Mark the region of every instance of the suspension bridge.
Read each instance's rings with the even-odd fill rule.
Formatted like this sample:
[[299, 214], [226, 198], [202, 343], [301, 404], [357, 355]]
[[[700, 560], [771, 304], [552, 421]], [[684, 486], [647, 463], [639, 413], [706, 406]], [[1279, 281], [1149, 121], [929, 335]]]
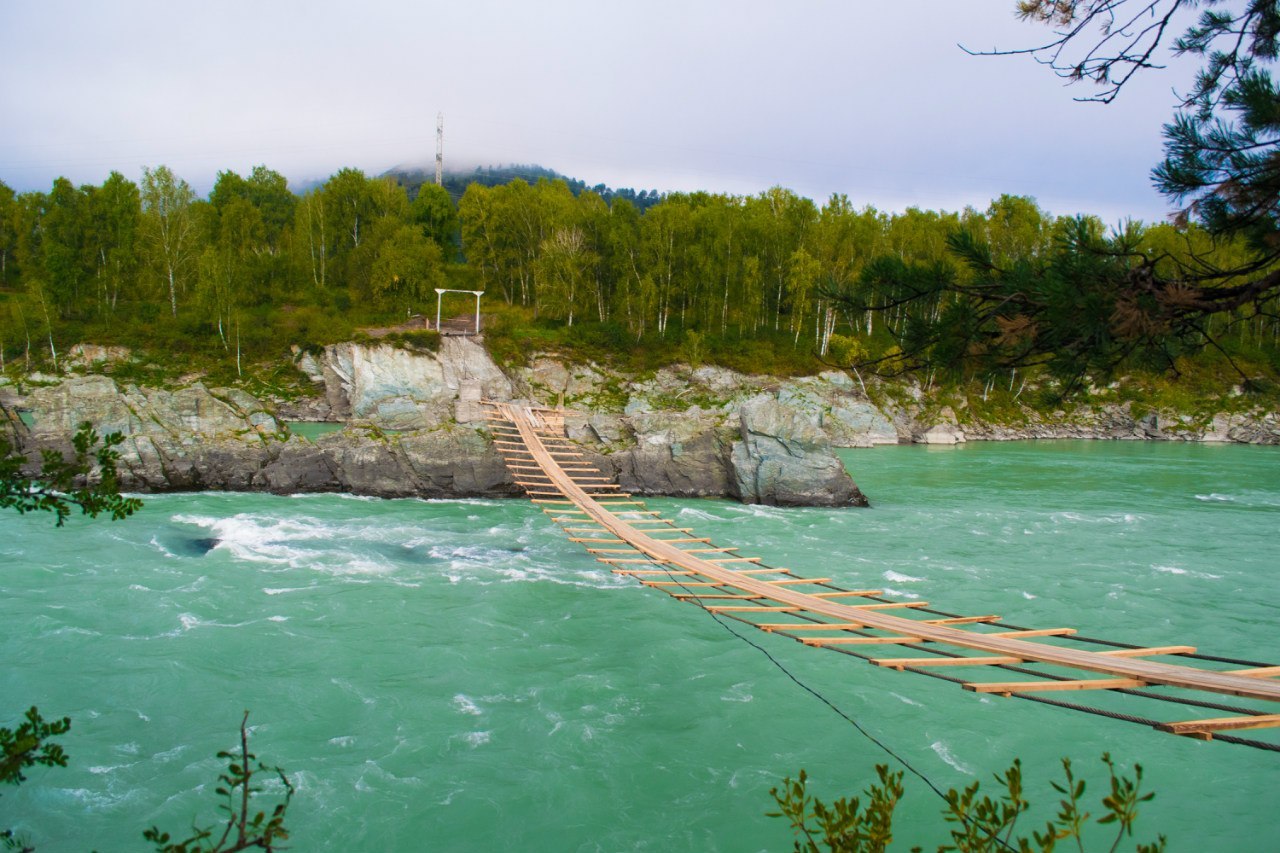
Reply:
[[[497, 447], [516, 483], [566, 534], [611, 571], [727, 619], [816, 648], [838, 652], [892, 670], [948, 680], [971, 692], [1017, 698], [1153, 727], [1159, 731], [1206, 740], [1213, 739], [1280, 752], [1280, 743], [1242, 737], [1234, 731], [1280, 727], [1280, 665], [1201, 654], [1189, 645], [1141, 646], [1083, 636], [1071, 627], [1028, 628], [1003, 623], [999, 615], [964, 615], [938, 610], [927, 602], [893, 600], [878, 589], [849, 589], [827, 577], [811, 577], [791, 568], [772, 566], [734, 546], [721, 546], [651, 509], [594, 466], [565, 433], [563, 410], [485, 401], [486, 417]], [[1104, 695], [1129, 697], [1124, 703], [1076, 700]]]

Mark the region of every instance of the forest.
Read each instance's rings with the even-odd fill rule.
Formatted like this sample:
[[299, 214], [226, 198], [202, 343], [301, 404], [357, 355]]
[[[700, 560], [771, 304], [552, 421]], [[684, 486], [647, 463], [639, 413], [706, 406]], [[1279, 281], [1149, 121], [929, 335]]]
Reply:
[[[638, 205], [624, 194], [561, 179], [472, 181], [456, 201], [446, 187], [343, 169], [302, 195], [292, 191], [283, 175], [261, 165], [245, 176], [224, 170], [203, 199], [167, 167], [144, 169], [137, 183], [116, 172], [95, 187], [57, 178], [48, 192], [15, 192], [0, 182], [0, 358], [5, 369], [27, 371], [56, 363], [69, 346], [82, 342], [130, 346], [156, 363], [171, 362], [233, 378], [262, 363], [283, 361], [293, 346], [317, 347], [435, 311], [435, 287], [482, 290], [490, 344], [500, 358], [516, 359], [538, 348], [650, 367], [682, 359], [786, 375], [839, 365], [888, 376], [910, 373], [927, 382], [991, 381], [1012, 371], [1048, 370], [1078, 383], [1123, 369], [1178, 374], [1191, 358], [1218, 360], [1236, 377], [1273, 376], [1280, 367], [1280, 324], [1271, 303], [1197, 313], [1192, 324], [1177, 324], [1115, 283], [1143, 268], [1169, 276], [1188, 268], [1247, 268], [1255, 255], [1244, 237], [1213, 237], [1194, 224], [1105, 223], [1093, 216], [1053, 216], [1028, 197], [1002, 194], [984, 210], [885, 212], [835, 194], [820, 205], [779, 186], [751, 196], [676, 192]], [[444, 310], [466, 313], [469, 296]], [[1030, 292], [1049, 295], [1027, 308]]]

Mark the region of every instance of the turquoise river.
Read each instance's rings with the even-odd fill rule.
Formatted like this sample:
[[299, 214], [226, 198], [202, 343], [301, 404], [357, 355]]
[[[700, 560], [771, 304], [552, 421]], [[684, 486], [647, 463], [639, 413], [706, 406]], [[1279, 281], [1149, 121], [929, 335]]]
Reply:
[[[144, 510], [124, 523], [76, 518], [57, 531], [48, 516], [0, 515], [0, 724], [12, 725], [28, 705], [73, 718], [67, 769], [34, 769], [25, 785], [0, 791], [0, 825], [18, 828], [43, 852], [143, 850], [141, 830], [155, 823], [175, 834], [217, 818], [214, 783], [243, 711], [251, 710], [252, 747], [264, 761], [284, 767], [298, 789], [289, 817], [295, 850], [757, 851], [791, 849], [789, 827], [767, 815], [771, 787], [805, 767], [823, 797], [859, 793], [888, 756], [754, 649], [695, 607], [609, 574], [524, 500], [432, 501], [209, 493], [147, 496]], [[873, 503], [871, 510], [782, 509], [693, 500], [651, 502], [704, 535], [853, 587], [880, 587], [957, 613], [998, 613], [1019, 626], [1075, 626], [1088, 635], [1148, 645], [1187, 643], [1209, 653], [1280, 663], [1280, 450], [1237, 446], [1064, 442], [849, 450], [844, 458]], [[1173, 851], [1280, 850], [1280, 753], [1160, 734], [1139, 726], [1012, 699], [978, 696], [936, 679], [879, 669], [848, 657], [752, 631], [752, 639], [943, 789], [990, 777], [1020, 755], [1040, 816], [1053, 813], [1060, 758], [1069, 755], [1101, 797], [1104, 751], [1126, 768], [1139, 761], [1157, 798], [1142, 810], [1137, 841], [1167, 834]], [[946, 841], [938, 797], [910, 774], [896, 827], [900, 849]], [[1110, 836], [1097, 835], [1090, 848], [1108, 849]]]

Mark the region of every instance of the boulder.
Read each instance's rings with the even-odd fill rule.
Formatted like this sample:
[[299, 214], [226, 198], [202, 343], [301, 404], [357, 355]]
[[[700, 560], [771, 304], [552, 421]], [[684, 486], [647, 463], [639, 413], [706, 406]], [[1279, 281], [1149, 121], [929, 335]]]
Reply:
[[913, 440], [917, 443], [935, 445], [952, 445], [966, 441], [964, 432], [955, 424], [941, 423], [933, 426], [914, 436]]
[[[605, 472], [616, 476], [623, 489], [636, 494], [688, 497], [726, 496], [733, 493], [733, 481], [727, 463], [731, 434], [726, 427], [724, 415], [694, 411], [680, 413], [667, 412], [640, 414], [622, 419], [620, 431], [624, 438], [606, 443], [611, 452], [591, 455], [590, 460]], [[606, 426], [595, 435], [613, 436]]]
[[937, 422], [926, 428], [912, 433], [912, 441], [916, 443], [935, 445], [952, 445], [966, 441], [965, 434], [959, 425], [954, 411], [948, 406], [944, 406], [937, 415]]
[[94, 369], [106, 365], [134, 360], [130, 348], [119, 346], [106, 346], [84, 343], [78, 343], [69, 348], [64, 356], [63, 367], [68, 368]]
[[842, 462], [833, 454], [827, 436], [804, 414], [789, 407], [774, 396], [760, 395], [744, 404], [739, 410], [740, 440], [733, 443], [730, 457], [735, 484], [736, 496], [744, 502], [775, 505], [866, 506], [867, 501], [850, 477]]

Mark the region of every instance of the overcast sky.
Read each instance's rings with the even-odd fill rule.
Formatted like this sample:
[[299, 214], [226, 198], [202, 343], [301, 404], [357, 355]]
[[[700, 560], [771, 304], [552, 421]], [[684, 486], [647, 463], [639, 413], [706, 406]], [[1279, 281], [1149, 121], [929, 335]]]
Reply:
[[1111, 106], [1072, 102], [1087, 90], [1068, 86], [1026, 57], [971, 58], [958, 48], [1023, 47], [1045, 39], [1045, 29], [1014, 20], [1012, 0], [870, 2], [601, 0], [357, 2], [255, 0], [251, 2], [0, 0], [0, 179], [17, 190], [46, 189], [56, 175], [99, 184], [113, 168], [136, 180], [143, 165], [167, 164], [204, 194], [220, 169], [244, 172], [262, 162], [300, 183], [351, 165], [377, 174], [397, 164], [434, 162], [436, 113], [445, 114], [445, 167], [532, 162], [593, 183], [667, 190], [706, 190], [750, 194], [780, 184], [821, 202], [834, 191], [883, 209], [983, 207], [1001, 192], [1031, 195], [1053, 213], [1093, 212], [1114, 223], [1127, 216], [1156, 221], [1168, 212], [1147, 176], [1161, 153], [1161, 125], [1171, 117], [1175, 86], [1189, 78], [1185, 67], [1148, 75]]

